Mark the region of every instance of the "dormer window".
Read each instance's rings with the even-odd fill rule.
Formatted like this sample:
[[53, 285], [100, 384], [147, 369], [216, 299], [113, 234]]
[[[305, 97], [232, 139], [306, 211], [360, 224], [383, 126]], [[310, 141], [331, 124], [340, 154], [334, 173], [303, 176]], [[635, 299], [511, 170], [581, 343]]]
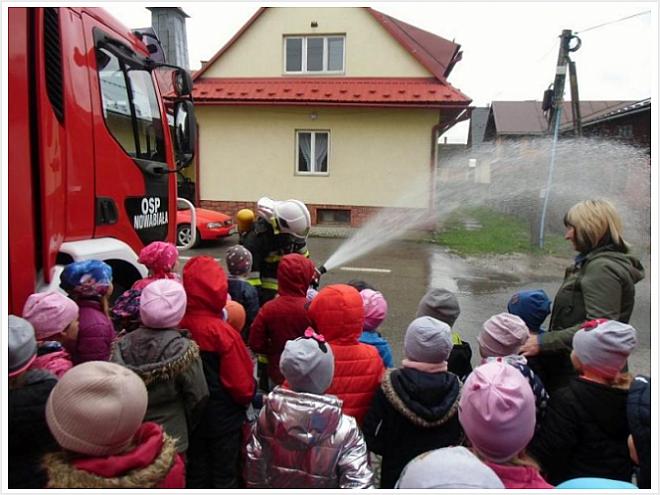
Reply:
[[345, 35], [332, 35], [330, 36], [285, 36], [284, 41], [285, 62], [284, 73], [305, 74], [344, 73], [344, 57]]

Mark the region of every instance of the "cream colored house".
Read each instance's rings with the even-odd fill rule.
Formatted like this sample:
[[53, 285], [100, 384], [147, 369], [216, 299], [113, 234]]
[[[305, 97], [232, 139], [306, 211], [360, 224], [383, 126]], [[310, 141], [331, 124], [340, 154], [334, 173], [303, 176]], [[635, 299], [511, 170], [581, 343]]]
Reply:
[[297, 198], [308, 205], [314, 223], [344, 223], [357, 226], [375, 210], [385, 207], [432, 208], [432, 187], [437, 159], [437, 136], [466, 116], [470, 100], [445, 80], [460, 57], [460, 46], [366, 7], [276, 7], [259, 9], [246, 25], [195, 74], [194, 96], [199, 127], [199, 152], [196, 166], [198, 205], [234, 214], [240, 208], [253, 207], [257, 199], [265, 195], [275, 199]]

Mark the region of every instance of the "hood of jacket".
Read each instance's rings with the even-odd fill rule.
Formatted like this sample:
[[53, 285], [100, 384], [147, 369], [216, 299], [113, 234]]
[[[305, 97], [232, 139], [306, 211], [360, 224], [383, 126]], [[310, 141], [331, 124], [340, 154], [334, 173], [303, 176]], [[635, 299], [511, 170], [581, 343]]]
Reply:
[[165, 479], [175, 463], [177, 453], [175, 440], [164, 433], [161, 427], [154, 423], [148, 422], [142, 424], [135, 436], [136, 447], [128, 452], [105, 457], [90, 457], [74, 459], [66, 452], [47, 454], [44, 459], [44, 465], [48, 473], [48, 488], [133, 488], [155, 488]]
[[606, 246], [596, 249], [589, 253], [585, 258], [585, 262], [591, 262], [597, 259], [607, 258], [607, 260], [613, 263], [629, 273], [632, 280], [635, 284], [642, 280], [645, 275], [645, 270], [639, 259], [629, 254], [613, 250], [611, 247]]
[[226, 304], [228, 291], [228, 281], [226, 272], [214, 258], [207, 256], [197, 256], [187, 262], [183, 270], [183, 284], [187, 297], [187, 312], [209, 312], [215, 315], [219, 315]]
[[310, 284], [315, 274], [315, 265], [310, 259], [296, 253], [284, 255], [278, 265], [277, 271], [278, 293], [283, 296], [298, 296], [305, 297]]
[[186, 370], [199, 356], [199, 349], [196, 343], [182, 335], [179, 331], [171, 329], [159, 329], [139, 328], [114, 343], [112, 349], [111, 360], [134, 371], [142, 378], [146, 385], [158, 381], [168, 381]]
[[580, 398], [580, 407], [587, 411], [598, 427], [612, 437], [617, 438], [626, 437], [629, 428], [627, 422], [626, 410], [628, 395], [628, 390], [621, 389], [579, 378], [575, 378], [569, 382], [569, 386], [575, 397]]
[[428, 373], [410, 368], [403, 368], [387, 371], [381, 384], [381, 388], [386, 398], [398, 412], [419, 427], [432, 428], [442, 425], [457, 413], [461, 387], [461, 383], [457, 376], [450, 372]]
[[346, 345], [357, 344], [362, 331], [365, 317], [362, 299], [358, 291], [352, 287], [344, 284], [337, 284], [324, 287], [312, 301], [308, 313], [316, 332], [322, 334], [331, 344]]
[[259, 417], [259, 428], [267, 435], [278, 441], [285, 448], [291, 450], [306, 450], [310, 447], [321, 443], [336, 432], [341, 419], [342, 401], [333, 396], [328, 396], [297, 392], [277, 386], [264, 400], [264, 410]]

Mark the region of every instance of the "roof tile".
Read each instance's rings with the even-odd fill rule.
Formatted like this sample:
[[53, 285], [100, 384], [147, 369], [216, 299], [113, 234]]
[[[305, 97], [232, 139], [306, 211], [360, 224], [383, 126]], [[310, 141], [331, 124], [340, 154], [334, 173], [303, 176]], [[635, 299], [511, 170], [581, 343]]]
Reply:
[[283, 103], [306, 105], [317, 104], [364, 104], [378, 106], [379, 104], [404, 106], [408, 105], [434, 107], [447, 105], [468, 106], [471, 100], [448, 83], [434, 78], [352, 78], [340, 77], [314, 78], [301, 77], [297, 78], [200, 78], [194, 83], [193, 96], [198, 104]]

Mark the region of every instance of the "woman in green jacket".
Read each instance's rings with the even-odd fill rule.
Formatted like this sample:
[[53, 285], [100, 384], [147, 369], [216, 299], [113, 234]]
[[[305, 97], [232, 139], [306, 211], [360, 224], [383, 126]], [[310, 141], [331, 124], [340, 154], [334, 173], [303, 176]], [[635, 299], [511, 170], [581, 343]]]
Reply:
[[565, 239], [569, 240], [578, 254], [573, 265], [567, 268], [564, 280], [555, 297], [548, 332], [531, 336], [521, 348], [521, 352], [530, 359], [530, 366], [539, 373], [549, 393], [567, 384], [571, 376], [575, 374], [570, 359], [573, 335], [585, 321], [602, 318], [628, 323], [634, 306], [635, 284], [644, 278], [644, 270], [639, 260], [629, 254], [629, 246], [622, 236], [622, 222], [612, 204], [605, 200], [585, 200], [574, 205], [564, 217]]

